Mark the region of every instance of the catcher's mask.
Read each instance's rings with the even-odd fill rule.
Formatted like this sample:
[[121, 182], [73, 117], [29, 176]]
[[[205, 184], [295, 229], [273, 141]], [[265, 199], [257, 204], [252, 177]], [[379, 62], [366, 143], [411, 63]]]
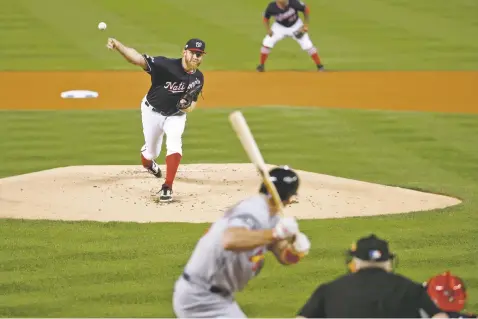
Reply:
[[350, 249], [346, 251], [346, 264], [348, 272], [353, 273], [357, 271], [356, 266], [353, 260], [353, 256], [361, 260], [375, 262], [381, 262], [391, 260], [394, 262], [393, 268], [396, 268], [398, 265], [398, 260], [397, 256], [389, 251], [388, 242], [384, 240], [379, 238], [376, 235], [372, 234], [367, 237], [360, 238], [357, 242], [353, 243]]
[[431, 278], [426, 282], [423, 285], [427, 290], [428, 295], [441, 310], [449, 312], [461, 312], [465, 306], [467, 298], [467, 294], [465, 285], [462, 279], [457, 276], [452, 275], [450, 271], [445, 272]]
[[[276, 188], [281, 200], [286, 201], [290, 199], [293, 196], [297, 195], [297, 191], [299, 186], [299, 178], [297, 174], [291, 169], [287, 166], [281, 166], [272, 169], [269, 172], [270, 177]], [[269, 194], [264, 184], [262, 182], [259, 192], [265, 194]]]

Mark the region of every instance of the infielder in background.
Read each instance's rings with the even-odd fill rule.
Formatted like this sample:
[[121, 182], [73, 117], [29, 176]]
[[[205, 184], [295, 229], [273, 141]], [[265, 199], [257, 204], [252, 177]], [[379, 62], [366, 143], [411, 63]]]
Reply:
[[[308, 34], [309, 18], [310, 9], [302, 1], [294, 0], [278, 0], [269, 3], [264, 13], [263, 18], [264, 24], [268, 33], [263, 40], [261, 49], [260, 64], [256, 67], [257, 71], [261, 72], [265, 72], [265, 63], [272, 49], [276, 43], [287, 37], [292, 37], [301, 46], [302, 50], [306, 51], [315, 63], [319, 71], [323, 71], [324, 67], [318, 54], [317, 49], [313, 44]], [[304, 13], [304, 23], [300, 18], [298, 13], [299, 11]], [[275, 20], [271, 27], [269, 22], [272, 16]]]
[[[251, 279], [261, 271], [264, 263], [264, 256], [267, 251], [272, 251], [279, 262], [285, 265], [297, 263], [310, 248], [310, 243], [306, 235], [300, 232], [298, 224], [294, 218], [277, 216], [277, 210], [263, 183], [258, 194], [240, 202], [228, 210], [223, 217], [214, 223], [207, 232], [198, 242], [182, 274], [175, 284], [173, 296], [173, 306], [176, 316], [182, 318], [212, 318], [217, 317], [242, 318], [246, 317], [234, 299], [234, 293], [243, 289]], [[292, 195], [296, 194], [299, 184], [299, 179], [296, 173], [287, 167], [276, 167], [270, 171], [270, 175], [284, 204], [288, 204]], [[292, 245], [286, 239], [295, 238]]]
[[192, 39], [187, 42], [182, 53], [182, 58], [169, 58], [162, 56], [152, 57], [146, 54], [140, 54], [134, 49], [126, 46], [116, 39], [110, 38], [107, 44], [107, 48], [116, 50], [129, 62], [142, 68], [151, 76], [151, 87], [143, 99], [141, 105], [142, 124], [145, 143], [141, 149], [141, 157], [142, 165], [153, 175], [159, 178], [163, 176], [155, 160], [160, 154], [164, 134], [166, 134], [166, 174], [165, 181], [159, 193], [159, 201], [168, 202], [172, 200], [172, 187], [182, 156], [182, 135], [184, 131], [186, 122], [186, 113], [191, 112], [196, 106], [196, 102], [204, 84], [204, 76], [198, 68], [202, 61], [205, 50], [205, 42], [199, 39]]

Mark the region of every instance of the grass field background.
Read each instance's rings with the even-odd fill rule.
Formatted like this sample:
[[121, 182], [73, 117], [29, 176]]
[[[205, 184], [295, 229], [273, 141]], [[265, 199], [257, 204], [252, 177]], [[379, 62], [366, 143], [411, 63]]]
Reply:
[[[478, 115], [298, 108], [292, 105], [269, 108], [247, 108], [244, 112], [269, 163], [288, 164], [299, 169], [391, 185], [396, 185], [456, 196], [465, 201], [460, 205], [446, 210], [369, 218], [337, 219], [301, 222], [302, 227], [312, 240], [312, 254], [300, 264], [289, 268], [278, 265], [268, 256], [264, 270], [237, 299], [249, 317], [292, 317], [317, 285], [345, 272], [343, 253], [355, 239], [371, 232], [388, 239], [401, 260], [397, 271], [420, 282], [448, 268], [463, 277], [469, 289], [469, 310], [478, 311], [477, 237], [478, 171], [478, 150], [474, 141], [478, 131]], [[0, 220], [0, 317], [170, 317], [172, 286], [206, 224], [157, 224], [64, 222]], [[135, 3], [112, 1], [17, 0], [2, 2], [0, 13], [0, 70], [134, 70], [120, 56], [105, 50], [106, 37], [114, 36], [141, 51], [152, 54], [177, 56], [188, 38], [199, 36], [207, 42], [209, 52], [203, 65], [205, 70], [254, 70], [264, 32], [261, 22], [262, 11], [267, 2], [248, 0], [238, 2], [177, 0], [139, 0]], [[393, 0], [318, 0], [308, 2], [311, 8], [311, 37], [318, 47], [326, 65], [335, 70], [478, 70], [477, 16], [478, 4], [475, 0]], [[142, 141], [139, 111], [0, 111], [0, 178], [66, 165], [104, 164], [139, 164], [138, 157]], [[247, 158], [227, 122], [228, 110], [198, 110], [191, 115], [184, 138], [184, 163], [246, 162]], [[278, 44], [270, 58], [269, 69], [311, 69], [311, 60], [291, 39]], [[95, 28], [101, 20], [110, 26], [102, 33]]]
[[[133, 69], [134, 67], [125, 63], [119, 55], [113, 55], [105, 49], [107, 36], [113, 36], [145, 53], [178, 56], [188, 38], [201, 37], [206, 41], [208, 54], [202, 68], [206, 70], [253, 70], [258, 62], [261, 43], [266, 31], [262, 25], [262, 13], [268, 2], [255, 0], [233, 1], [209, 0], [205, 2], [190, 0], [138, 0], [134, 3], [109, 0], [43, 0], [4, 0], [0, 14], [0, 36], [2, 43], [0, 50], [0, 70], [36, 70]], [[395, 0], [391, 1], [371, 0], [316, 0], [307, 2], [311, 9], [310, 35], [328, 67], [335, 70], [423, 70], [478, 70], [478, 43], [475, 39], [478, 34], [478, 3], [474, 0]], [[292, 39], [286, 39], [275, 47], [269, 61], [269, 69], [311, 69], [311, 60]], [[97, 28], [99, 21], [105, 21], [109, 28], [101, 33]]]
[[[463, 204], [446, 210], [382, 217], [311, 221], [301, 222], [302, 227], [312, 240], [312, 254], [300, 264], [289, 268], [277, 265], [269, 256], [264, 270], [237, 299], [250, 317], [292, 317], [316, 284], [333, 278], [345, 272], [343, 252], [358, 237], [373, 232], [390, 240], [392, 249], [400, 256], [399, 272], [419, 281], [447, 269], [462, 275], [469, 287], [470, 310], [478, 307], [478, 277], [476, 273], [477, 238], [476, 234], [478, 190], [478, 151], [471, 143], [478, 129], [478, 116], [429, 113], [286, 108], [279, 107], [272, 109], [243, 109], [268, 163], [286, 163], [301, 169], [373, 182], [416, 188], [457, 196], [464, 200]], [[4, 316], [59, 316], [170, 317], [172, 287], [197, 240], [208, 225], [162, 223], [146, 225], [130, 223], [87, 223], [5, 220], [0, 225], [0, 231], [4, 239], [1, 244], [0, 289], [4, 294], [0, 299], [0, 314]], [[4, 176], [66, 165], [91, 164], [137, 164], [137, 150], [143, 140], [137, 127], [139, 111], [76, 111], [40, 112], [0, 112], [0, 146], [2, 150], [0, 175]], [[189, 124], [185, 139], [184, 163], [243, 162], [247, 160], [226, 120], [228, 110], [198, 110]], [[273, 123], [290, 122], [287, 132]], [[261, 301], [265, 291], [269, 301]]]

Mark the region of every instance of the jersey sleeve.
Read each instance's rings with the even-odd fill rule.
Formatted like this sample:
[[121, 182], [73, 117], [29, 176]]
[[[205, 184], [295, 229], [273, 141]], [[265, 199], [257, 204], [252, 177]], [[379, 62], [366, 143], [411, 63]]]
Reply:
[[146, 72], [151, 74], [156, 72], [160, 72], [165, 68], [164, 64], [165, 60], [165, 57], [159, 56], [152, 57], [147, 54], [142, 55], [145, 60], [147, 64], [147, 69], [145, 70]]
[[325, 293], [326, 285], [320, 285], [309, 298], [302, 308], [298, 313], [297, 316], [301, 316], [307, 318], [325, 318]]
[[261, 228], [261, 224], [259, 220], [251, 214], [240, 214], [232, 216], [231, 216], [228, 221], [228, 226], [231, 227], [244, 227], [250, 229], [259, 229]]
[[271, 18], [272, 14], [270, 9], [270, 5], [268, 5], [263, 14], [263, 18], [267, 20], [269, 20]]
[[307, 7], [305, 3], [303, 1], [297, 0], [293, 0], [292, 3], [293, 7], [297, 10], [301, 12], [305, 12]]

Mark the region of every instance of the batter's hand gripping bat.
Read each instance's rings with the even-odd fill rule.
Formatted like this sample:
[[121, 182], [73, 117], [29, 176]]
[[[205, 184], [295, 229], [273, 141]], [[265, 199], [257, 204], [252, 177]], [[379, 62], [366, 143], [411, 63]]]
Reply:
[[229, 120], [250, 160], [255, 166], [262, 179], [265, 186], [268, 192], [272, 197], [272, 199], [280, 215], [283, 215], [283, 207], [284, 207], [276, 188], [270, 176], [262, 155], [246, 121], [241, 111], [234, 111], [229, 116]]

